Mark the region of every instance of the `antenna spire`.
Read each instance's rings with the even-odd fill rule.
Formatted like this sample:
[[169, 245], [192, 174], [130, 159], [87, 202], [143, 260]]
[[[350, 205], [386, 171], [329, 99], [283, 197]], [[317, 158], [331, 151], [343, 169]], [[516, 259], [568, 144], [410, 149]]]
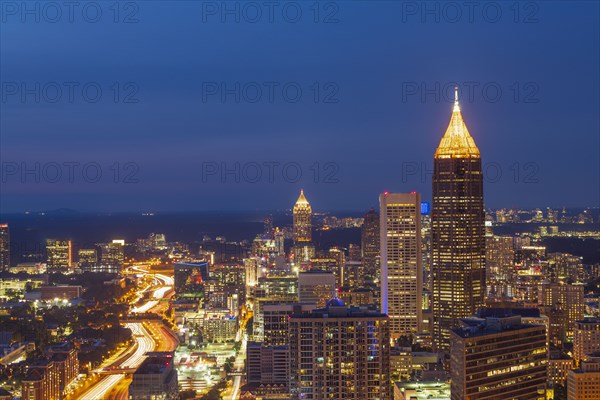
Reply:
[[453, 112], [460, 112], [460, 108], [458, 98], [458, 86], [455, 86], [455, 98]]

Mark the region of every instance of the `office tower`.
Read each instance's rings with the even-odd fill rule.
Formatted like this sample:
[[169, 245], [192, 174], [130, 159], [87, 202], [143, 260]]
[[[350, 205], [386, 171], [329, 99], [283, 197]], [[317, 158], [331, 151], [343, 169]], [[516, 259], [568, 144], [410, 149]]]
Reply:
[[208, 262], [178, 262], [174, 264], [174, 288], [177, 298], [201, 298], [203, 295], [203, 289], [202, 285], [203, 281], [208, 279]]
[[268, 316], [271, 315], [275, 318], [280, 314], [284, 314], [289, 315], [290, 311], [289, 307], [293, 307], [293, 305], [297, 303], [297, 298], [258, 298], [254, 300], [252, 327], [252, 340], [260, 343], [267, 341], [267, 343], [280, 343], [278, 338], [271, 339], [270, 334], [265, 340], [265, 308], [270, 309], [267, 312]]
[[575, 256], [571, 254], [563, 253], [552, 253], [548, 254], [548, 261], [546, 275], [551, 282], [584, 282], [584, 268], [582, 260], [582, 257]]
[[[421, 253], [423, 270], [423, 288], [431, 292], [432, 284], [432, 276], [431, 272], [432, 264], [432, 252], [431, 229], [431, 222], [430, 207], [429, 203], [422, 203], [421, 212], [421, 231], [422, 249]], [[427, 309], [431, 307], [423, 307]], [[428, 214], [424, 214], [425, 211]]]
[[[251, 391], [256, 392], [261, 390], [260, 385], [266, 386], [269, 385], [272, 392], [277, 388], [277, 394], [287, 394], [289, 385], [289, 349], [287, 345], [273, 346], [266, 346], [259, 342], [248, 342], [247, 347], [246, 361], [247, 386], [241, 391]], [[259, 395], [263, 393], [254, 393]]]
[[333, 273], [319, 270], [309, 270], [311, 271], [300, 272], [298, 276], [298, 298], [300, 303], [316, 303], [318, 307], [323, 307], [327, 301], [335, 295], [336, 289], [336, 278]]
[[303, 314], [312, 312], [315, 308], [315, 304], [305, 304], [282, 301], [267, 301], [262, 303], [255, 315], [254, 334], [254, 341], [248, 342], [246, 359], [248, 383], [242, 390], [251, 392], [259, 397], [266, 394], [265, 389], [272, 395], [289, 395], [289, 328], [290, 316], [294, 314]]
[[80, 269], [84, 272], [95, 272], [96, 268], [98, 262], [96, 249], [78, 249], [78, 256], [79, 260], [78, 265]]
[[174, 400], [178, 398], [178, 379], [177, 372], [174, 368], [173, 354], [169, 352], [157, 352], [146, 358], [133, 374], [131, 383], [129, 386], [129, 399], [135, 400], [159, 399], [164, 400]]
[[312, 209], [302, 190], [301, 190], [299, 198], [293, 208], [293, 224], [294, 244], [306, 244], [311, 242], [312, 238]]
[[63, 240], [47, 239], [46, 243], [47, 261], [47, 269], [60, 268], [70, 268], [72, 264], [72, 242], [69, 240]]
[[548, 381], [551, 386], [560, 385], [565, 386], [567, 382], [568, 373], [573, 367], [573, 359], [566, 355], [560, 352], [551, 352], [548, 361]]
[[413, 335], [420, 331], [420, 324], [422, 320], [422, 281], [421, 232], [420, 195], [416, 193], [386, 193], [380, 194], [380, 217], [381, 297], [381, 312], [389, 316], [390, 334], [393, 339], [403, 336]]
[[124, 262], [124, 247], [125, 243], [124, 240], [114, 240], [110, 243], [100, 244], [101, 250], [101, 263], [107, 266], [111, 266], [118, 271], [122, 266]]
[[250, 297], [254, 295], [254, 289], [258, 283], [259, 269], [259, 258], [255, 257], [244, 259], [245, 273], [244, 273], [246, 292], [246, 296]]
[[10, 235], [9, 228], [8, 224], [0, 224], [0, 271], [7, 270], [10, 266]]
[[337, 296], [342, 300], [349, 306], [359, 306], [370, 305], [374, 304], [374, 300], [373, 291], [368, 288], [351, 288], [347, 290], [346, 289], [338, 290]]
[[356, 262], [360, 262], [362, 258], [361, 253], [361, 247], [358, 245], [351, 243], [348, 248], [349, 261]]
[[517, 277], [517, 272], [515, 268], [514, 261], [513, 236], [486, 236], [486, 278], [488, 290], [490, 297], [496, 299], [501, 299], [513, 297], [513, 290]]
[[281, 346], [289, 344], [289, 316], [294, 315], [303, 314], [312, 312], [316, 307], [316, 303], [284, 303], [272, 302], [266, 304], [261, 308], [263, 324], [261, 337], [255, 337], [257, 341], [262, 341], [265, 346]]
[[574, 322], [573, 358], [576, 366], [579, 366], [582, 360], [585, 360], [588, 355], [596, 352], [600, 352], [600, 318], [597, 317], [593, 318], [587, 318]]
[[568, 371], [567, 386], [567, 400], [591, 400], [600, 398], [600, 352], [590, 354], [586, 360], [581, 362], [579, 369]]
[[300, 195], [293, 209], [293, 228], [294, 250], [294, 261], [298, 264], [306, 262], [315, 255], [315, 250], [312, 244], [312, 209], [302, 190], [301, 191]]
[[271, 276], [258, 278], [258, 283], [254, 291], [254, 296], [257, 298], [284, 299], [292, 299], [297, 301], [298, 297], [298, 277], [294, 275], [292, 276]]
[[372, 208], [365, 214], [363, 224], [361, 230], [361, 244], [363, 267], [366, 275], [377, 281], [379, 280], [380, 270], [380, 252], [380, 239], [379, 216], [375, 210]]
[[486, 287], [485, 272], [485, 216], [483, 206], [483, 184], [480, 153], [463, 120], [457, 94], [450, 123], [435, 153], [432, 192], [433, 196], [432, 213], [432, 280], [433, 286], [432, 295], [433, 331], [434, 347], [439, 350], [447, 350], [449, 345], [449, 334], [448, 329], [459, 326], [459, 319], [471, 316], [484, 304]]
[[284, 256], [285, 254], [285, 249], [284, 245], [285, 241], [285, 233], [281, 230], [279, 228], [275, 228], [274, 236], [276, 252], [277, 255]]
[[450, 361], [451, 383], [451, 400], [520, 399], [546, 400], [547, 358], [546, 328], [541, 325], [523, 324], [520, 316], [499, 314], [495, 317], [464, 319], [465, 327], [451, 329]]
[[542, 281], [538, 287], [538, 302], [541, 312], [549, 317], [550, 321], [550, 341], [560, 348], [567, 339], [573, 338], [574, 325], [575, 321], [582, 320], [584, 316], [584, 284], [569, 284], [562, 282], [556, 282]]
[[316, 310], [309, 314], [293, 315], [290, 320], [290, 393], [292, 399], [331, 400], [361, 400], [370, 399], [391, 400], [389, 368], [390, 344], [388, 317], [384, 314], [362, 308], [347, 308], [341, 300], [334, 298], [328, 302], [325, 309]]
[[333, 271], [329, 270], [334, 273], [336, 277], [336, 287], [340, 287], [344, 285], [347, 279], [344, 275], [345, 271], [344, 269], [346, 261], [345, 252], [340, 248], [336, 246], [330, 248], [328, 252], [328, 258], [334, 260], [334, 267]]

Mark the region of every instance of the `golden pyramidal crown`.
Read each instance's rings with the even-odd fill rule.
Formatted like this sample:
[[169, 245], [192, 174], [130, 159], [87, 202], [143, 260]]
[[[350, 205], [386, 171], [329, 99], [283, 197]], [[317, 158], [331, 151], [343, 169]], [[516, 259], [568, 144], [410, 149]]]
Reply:
[[304, 194], [303, 190], [302, 188], [298, 199], [296, 203], [296, 206], [310, 206], [310, 205]]
[[480, 153], [463, 120], [458, 100], [458, 90], [456, 87], [455, 92], [455, 101], [453, 111], [449, 125], [434, 155], [434, 158], [480, 158]]

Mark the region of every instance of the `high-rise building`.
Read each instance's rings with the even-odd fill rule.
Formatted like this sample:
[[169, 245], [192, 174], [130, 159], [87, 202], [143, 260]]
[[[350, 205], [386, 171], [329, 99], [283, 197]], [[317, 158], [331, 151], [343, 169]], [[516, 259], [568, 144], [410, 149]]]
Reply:
[[336, 278], [333, 273], [319, 270], [309, 270], [311, 271], [300, 272], [298, 276], [298, 298], [300, 303], [315, 303], [319, 307], [323, 307], [329, 298], [330, 299], [336, 294]]
[[567, 400], [591, 400], [600, 398], [600, 353], [593, 353], [588, 356], [587, 360], [583, 361], [578, 369], [569, 371], [567, 381]]
[[517, 273], [514, 263], [514, 259], [515, 255], [513, 247], [513, 236], [486, 236], [486, 278], [488, 290], [490, 297], [496, 299], [503, 299], [513, 297], [514, 284], [516, 283]]
[[449, 329], [460, 326], [459, 320], [474, 315], [476, 310], [484, 305], [486, 288], [485, 271], [485, 215], [483, 207], [483, 184], [481, 155], [463, 120], [456, 94], [452, 116], [448, 127], [434, 155], [432, 222], [432, 280], [433, 286], [432, 295], [433, 331], [434, 347], [439, 350], [447, 350], [449, 346]]
[[267, 277], [259, 277], [257, 286], [254, 289], [254, 296], [257, 298], [266, 298], [275, 299], [279, 298], [284, 299], [294, 299], [296, 302], [298, 298], [298, 276], [269, 276]]
[[546, 400], [547, 356], [546, 327], [540, 325], [523, 324], [519, 315], [493, 317], [464, 319], [465, 327], [451, 329], [451, 367], [451, 400], [524, 399]]
[[280, 346], [289, 344], [289, 316], [312, 312], [316, 307], [315, 303], [274, 303], [269, 304], [264, 304], [262, 311], [263, 319], [262, 338], [258, 339], [268, 346]]
[[315, 254], [314, 246], [312, 243], [312, 209], [302, 190], [301, 190], [299, 198], [293, 208], [293, 228], [294, 250], [294, 261], [299, 264], [310, 260]]
[[363, 267], [366, 275], [377, 281], [381, 270], [379, 266], [380, 260], [380, 239], [379, 216], [375, 210], [372, 208], [365, 214], [363, 224], [361, 230], [361, 244]]
[[63, 240], [47, 239], [46, 243], [47, 263], [47, 269], [58, 268], [70, 268], [72, 265], [72, 244], [71, 240]]
[[290, 393], [292, 399], [331, 400], [390, 400], [391, 393], [389, 369], [390, 345], [388, 318], [385, 314], [361, 308], [347, 308], [341, 300], [334, 298], [328, 302], [325, 309], [315, 310], [311, 314], [293, 315], [290, 320]]
[[380, 199], [381, 290], [381, 311], [389, 316], [390, 334], [393, 339], [403, 336], [413, 335], [419, 332], [422, 319], [422, 294], [423, 286], [422, 281], [421, 232], [420, 195], [416, 193], [386, 193], [381, 194]]
[[10, 266], [10, 237], [9, 228], [8, 224], [0, 224], [0, 271], [7, 270]]
[[556, 283], [557, 282], [542, 281], [538, 287], [538, 302], [541, 312], [548, 316], [550, 321], [550, 341], [557, 346], [561, 346], [568, 339], [574, 338], [574, 325], [575, 321], [582, 320], [584, 316], [585, 305], [584, 304], [584, 284], [570, 284], [562, 282]]
[[299, 197], [293, 208], [293, 224], [294, 244], [306, 244], [312, 242], [312, 209], [302, 190], [301, 191]]
[[96, 249], [78, 249], [78, 256], [79, 260], [78, 265], [80, 269], [84, 272], [95, 272], [98, 261], [97, 257], [97, 253]]
[[110, 243], [105, 243], [100, 245], [101, 249], [101, 263], [106, 266], [110, 266], [119, 271], [122, 266], [124, 262], [124, 250], [125, 242], [122, 240], [114, 240]]
[[573, 357], [576, 366], [579, 366], [582, 360], [585, 360], [588, 355], [593, 353], [600, 352], [600, 318], [597, 317], [593, 318], [586, 318], [574, 323]]
[[276, 346], [266, 346], [259, 342], [248, 342], [247, 347], [246, 361], [247, 369], [247, 383], [251, 386], [268, 385], [272, 388], [276, 387], [280, 389], [278, 394], [283, 394], [288, 392], [289, 380], [289, 347], [284, 345]]
[[356, 262], [360, 262], [362, 258], [361, 253], [361, 247], [358, 245], [351, 243], [350, 242], [348, 249], [349, 261]]

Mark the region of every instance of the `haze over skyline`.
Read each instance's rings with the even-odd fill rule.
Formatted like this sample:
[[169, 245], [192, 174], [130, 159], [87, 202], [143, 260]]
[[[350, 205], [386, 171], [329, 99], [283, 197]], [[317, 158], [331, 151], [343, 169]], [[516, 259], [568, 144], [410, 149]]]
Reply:
[[[2, 164], [0, 213], [67, 208], [83, 211], [126, 211], [271, 210], [291, 208], [301, 187], [316, 210], [365, 210], [377, 204], [379, 192], [420, 192], [424, 201], [430, 201], [433, 154], [451, 118], [454, 84], [460, 86], [462, 115], [483, 155], [485, 207], [594, 207], [600, 203], [599, 98], [599, 3], [581, 1], [577, 7], [563, 7], [561, 2], [535, 3], [538, 9], [520, 8], [518, 13], [501, 2], [502, 15], [497, 21], [476, 11], [470, 23], [466, 9], [456, 24], [448, 13], [424, 17], [406, 8], [407, 2], [339, 2], [336, 9], [321, 8], [317, 18], [308, 4], [302, 6], [302, 17], [296, 23], [276, 13], [272, 23], [265, 16], [258, 23], [208, 10], [198, 2], [137, 2], [138, 10], [121, 10], [116, 24], [107, 5], [98, 23], [90, 23], [76, 13], [72, 24], [64, 18], [56, 23], [26, 19], [3, 12], [0, 40], [2, 95], [0, 102], [0, 160]], [[102, 98], [90, 102], [95, 88], [101, 88]], [[239, 172], [221, 175], [223, 167], [233, 170], [239, 162]], [[72, 82], [77, 83], [72, 102], [68, 92]], [[120, 23], [131, 13], [134, 23]], [[302, 94], [297, 101], [293, 94], [299, 87]], [[280, 171], [290, 165], [287, 176]], [[56, 102], [56, 87], [62, 88]], [[82, 93], [87, 84], [92, 92]]]

